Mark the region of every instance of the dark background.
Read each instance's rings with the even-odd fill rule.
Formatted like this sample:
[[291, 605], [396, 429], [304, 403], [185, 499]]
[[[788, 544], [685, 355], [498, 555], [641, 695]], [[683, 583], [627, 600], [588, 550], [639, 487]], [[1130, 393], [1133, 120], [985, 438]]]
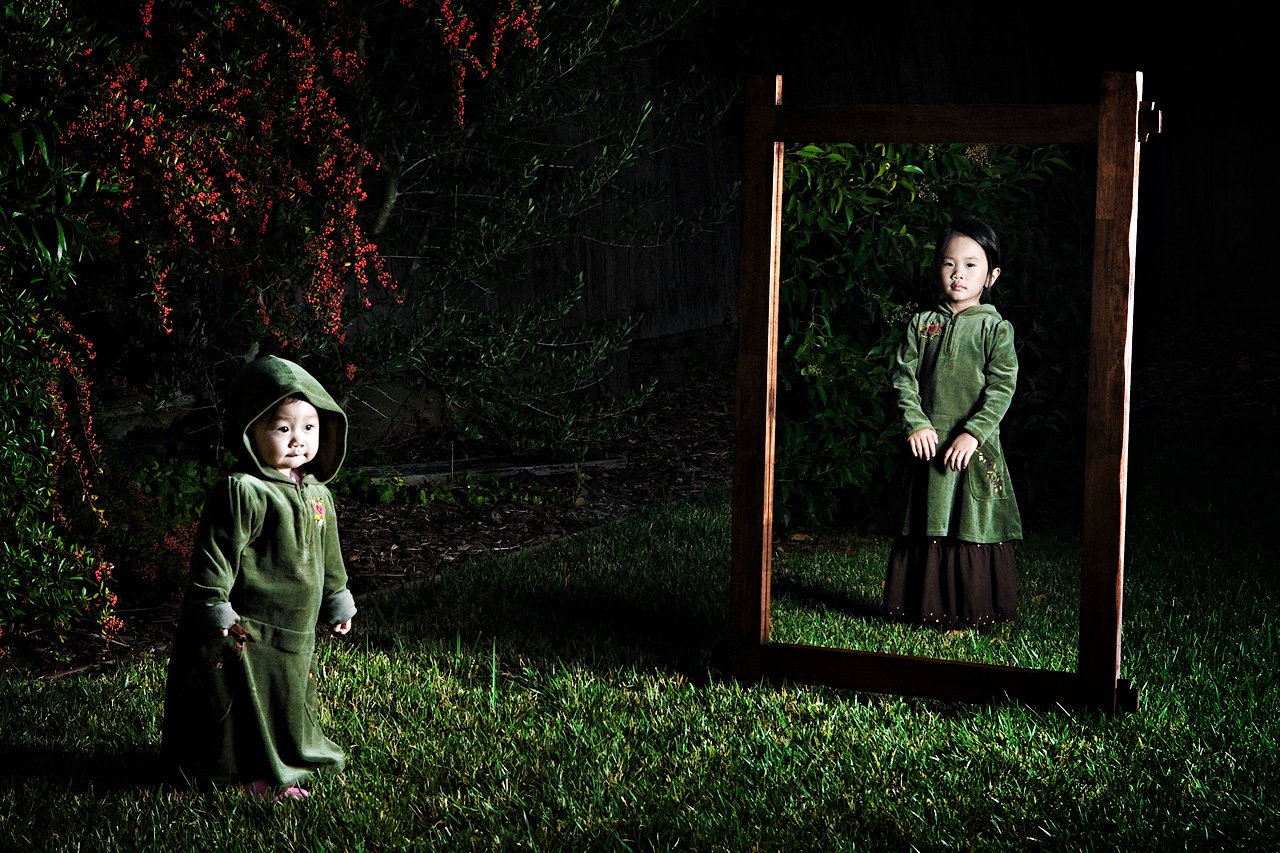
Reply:
[[876, 4], [755, 4], [738, 66], [746, 73], [782, 74], [785, 103], [1069, 103], [1097, 101], [1104, 71], [1142, 71], [1144, 100], [1153, 102], [1163, 115], [1163, 133], [1142, 148], [1135, 311], [1139, 334], [1165, 331], [1184, 335], [1183, 323], [1210, 320], [1217, 326], [1247, 333], [1276, 308], [1276, 289], [1263, 281], [1261, 248], [1274, 238], [1270, 203], [1274, 184], [1269, 123], [1260, 113], [1269, 103], [1263, 81], [1264, 56], [1275, 49], [1258, 4], [1231, 0], [1175, 12], [1172, 4], [939, 3], [914, 1]]
[[1263, 69], [1275, 47], [1260, 4], [1233, 0], [1176, 11], [1172, 5], [1117, 3], [951, 3], [909, 0], [894, 3], [794, 4], [782, 2], [753, 2], [721, 43], [720, 67], [730, 75], [782, 74], [784, 103], [1097, 103], [1105, 71], [1140, 71], [1144, 98], [1162, 113], [1162, 132], [1141, 147], [1134, 315], [1130, 438], [1144, 443], [1210, 439], [1222, 431], [1230, 442], [1265, 433], [1277, 415], [1278, 347], [1271, 326], [1280, 301], [1267, 269], [1269, 248], [1277, 241], [1271, 204], [1275, 186], [1269, 108], [1272, 73]]
[[[1277, 289], [1264, 280], [1262, 251], [1273, 238], [1270, 206], [1275, 180], [1270, 160], [1269, 75], [1262, 72], [1272, 48], [1261, 3], [1229, 0], [1180, 12], [1167, 5], [1126, 3], [954, 2], [907, 0], [796, 3], [792, 0], [713, 0], [714, 15], [654, 45], [648, 60], [627, 70], [657, 89], [697, 76], [710, 79], [704, 110], [711, 114], [730, 100], [731, 108], [692, 146], [674, 146], [645, 168], [670, 190], [669, 213], [694, 220], [712, 200], [732, 192], [741, 164], [741, 89], [748, 74], [782, 75], [785, 104], [915, 103], [1098, 103], [1104, 72], [1142, 72], [1144, 97], [1163, 114], [1163, 132], [1142, 147], [1135, 291], [1135, 360], [1165, 357], [1145, 345], [1175, 343], [1205, 364], [1235, 363], [1246, 353], [1262, 365], [1271, 346], [1266, 325], [1278, 306]], [[568, 271], [583, 271], [588, 289], [573, 318], [580, 321], [627, 316], [642, 318], [630, 351], [620, 354], [611, 383], [631, 389], [652, 378], [677, 386], [701, 364], [731, 369], [736, 353], [736, 292], [741, 225], [732, 212], [701, 238], [652, 249], [630, 251], [580, 239], [556, 256], [541, 257], [539, 271], [507, 296], [513, 306], [560, 289]]]

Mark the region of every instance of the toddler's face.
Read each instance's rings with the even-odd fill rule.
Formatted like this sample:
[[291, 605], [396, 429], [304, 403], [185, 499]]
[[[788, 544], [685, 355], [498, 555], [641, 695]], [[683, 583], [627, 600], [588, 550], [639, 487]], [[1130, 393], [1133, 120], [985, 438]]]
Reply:
[[263, 464], [295, 479], [294, 471], [313, 459], [317, 451], [320, 437], [320, 421], [317, 409], [305, 400], [287, 400], [259, 418], [252, 426], [251, 433], [255, 448]]

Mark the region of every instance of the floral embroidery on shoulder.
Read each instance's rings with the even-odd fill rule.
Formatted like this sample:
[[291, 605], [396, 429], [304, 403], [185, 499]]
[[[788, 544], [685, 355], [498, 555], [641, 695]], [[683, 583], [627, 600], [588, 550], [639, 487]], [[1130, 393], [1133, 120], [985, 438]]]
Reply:
[[313, 517], [317, 527], [323, 527], [325, 523], [325, 506], [322, 500], [316, 500], [312, 501]]

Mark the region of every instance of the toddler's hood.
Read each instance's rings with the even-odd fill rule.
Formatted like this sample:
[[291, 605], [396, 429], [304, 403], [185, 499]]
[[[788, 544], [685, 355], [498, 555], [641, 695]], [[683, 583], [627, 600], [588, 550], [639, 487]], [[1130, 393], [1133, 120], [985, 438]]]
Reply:
[[229, 391], [228, 418], [228, 435], [239, 437], [239, 444], [233, 444], [237, 457], [253, 471], [267, 478], [280, 478], [277, 471], [263, 467], [254, 449], [249, 427], [264, 413], [273, 409], [282, 400], [295, 394], [301, 395], [319, 411], [321, 425], [320, 443], [315, 457], [304, 470], [322, 483], [326, 483], [338, 473], [345, 458], [347, 447], [347, 417], [339, 405], [317, 380], [298, 364], [275, 356], [266, 356], [247, 363], [232, 381]]

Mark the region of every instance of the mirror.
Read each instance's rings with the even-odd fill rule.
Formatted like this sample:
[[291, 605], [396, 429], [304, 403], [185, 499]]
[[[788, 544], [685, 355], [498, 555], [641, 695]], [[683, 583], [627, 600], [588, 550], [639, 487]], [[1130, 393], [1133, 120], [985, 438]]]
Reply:
[[[1137, 697], [1128, 681], [1119, 678], [1130, 347], [1139, 143], [1158, 129], [1159, 114], [1141, 100], [1141, 74], [1105, 74], [1098, 105], [1025, 105], [782, 107], [781, 77], [749, 79], [744, 117], [743, 236], [739, 290], [739, 328], [729, 641], [731, 675], [741, 680], [805, 681], [861, 690], [965, 701], [1020, 701], [1036, 705], [1090, 706], [1112, 711], [1136, 707]], [[1097, 171], [1084, 474], [1085, 505], [1082, 518], [1079, 640], [1074, 670], [997, 664], [780, 641], [771, 636], [774, 487], [779, 328], [779, 272], [784, 152], [788, 142], [959, 142], [1026, 144], [1059, 143], [1097, 145]]]
[[[912, 144], [788, 143], [784, 148], [774, 480], [775, 524], [770, 620], [772, 641], [1068, 671], [1075, 669], [1079, 634], [1078, 562], [1062, 559], [1079, 551], [1080, 479], [1083, 453], [1096, 151], [1093, 145]], [[1002, 272], [988, 300], [1013, 327], [1019, 358], [1019, 387], [1001, 427], [1010, 493], [1020, 506], [1026, 538], [1014, 545], [1019, 586], [1019, 619], [972, 630], [894, 623], [879, 616], [889, 545], [901, 512], [895, 503], [906, 458], [889, 371], [908, 315], [937, 305], [942, 296], [933, 262], [934, 241], [950, 212], [977, 212], [1001, 237]]]

